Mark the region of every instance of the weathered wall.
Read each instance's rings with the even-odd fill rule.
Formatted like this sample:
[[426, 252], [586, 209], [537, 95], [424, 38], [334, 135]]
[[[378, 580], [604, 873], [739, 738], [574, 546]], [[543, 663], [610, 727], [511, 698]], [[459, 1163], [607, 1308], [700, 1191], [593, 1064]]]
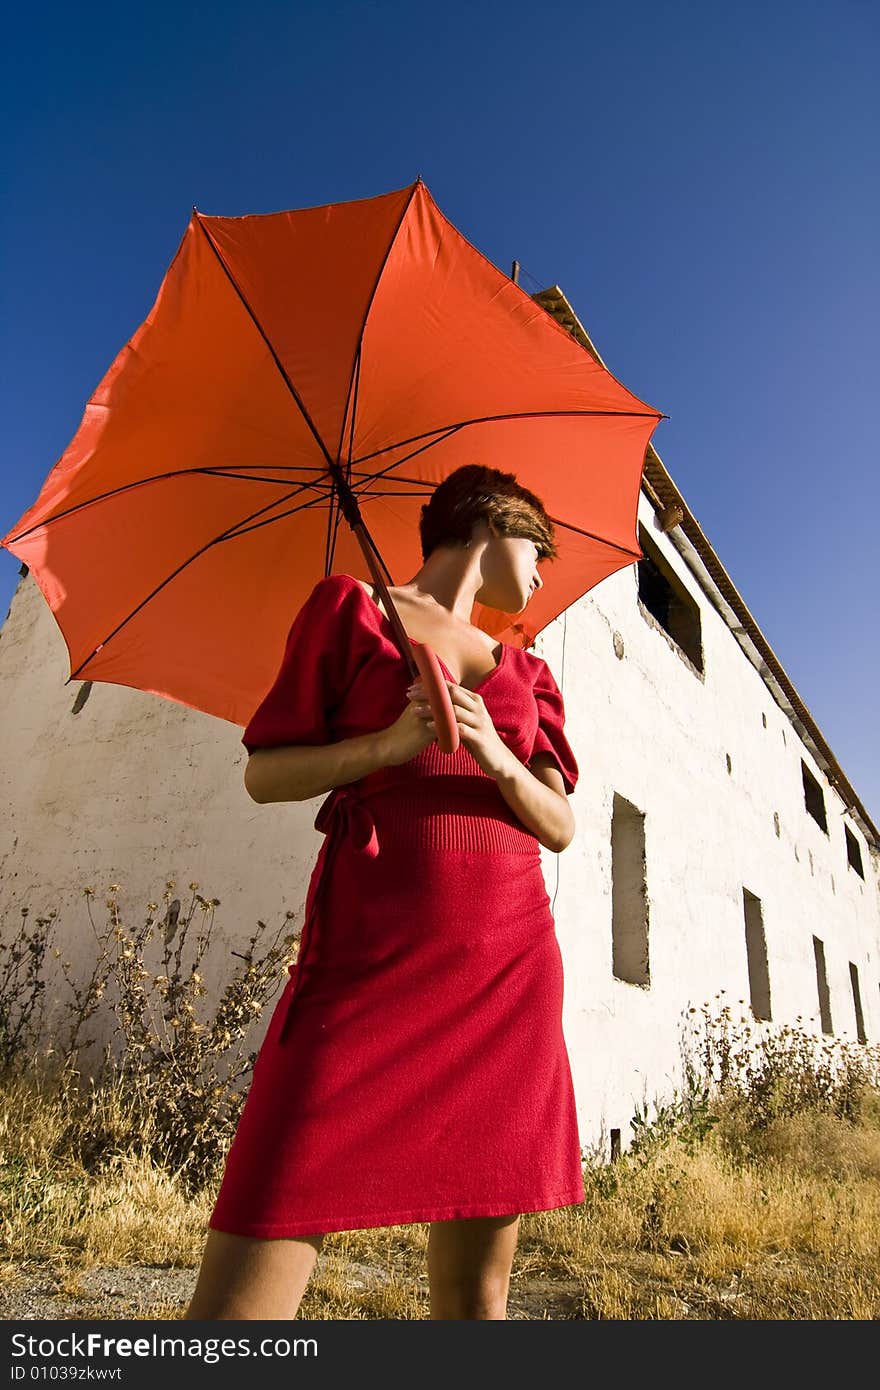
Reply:
[[[572, 803], [577, 837], [562, 855], [541, 852], [566, 970], [564, 1018], [584, 1146], [604, 1145], [610, 1128], [620, 1128], [625, 1148], [635, 1103], [669, 1093], [679, 1078], [678, 1028], [683, 1012], [725, 990], [729, 1001], [749, 1000], [743, 889], [759, 898], [767, 942], [773, 1021], [819, 1018], [812, 935], [824, 940], [835, 1036], [856, 1037], [848, 962], [858, 963], [868, 1042], [880, 1040], [880, 907], [877, 860], [796, 732], [673, 546], [658, 531], [643, 496], [640, 519], [667, 562], [700, 606], [704, 669], [698, 673], [638, 600], [635, 565], [612, 577], [542, 632], [534, 651], [548, 661], [565, 694], [568, 733], [582, 772]], [[134, 689], [96, 683], [80, 712], [72, 711], [81, 683], [64, 684], [69, 669], [64, 641], [31, 575], [20, 580], [0, 638], [0, 774], [7, 813], [0, 831], [0, 903], [4, 941], [15, 931], [24, 905], [32, 921], [56, 908], [56, 938], [77, 977], [87, 976], [95, 947], [82, 887], [94, 887], [93, 917], [104, 926], [109, 885], [115, 883], [125, 922], [138, 924], [172, 879], [185, 912], [193, 879], [205, 897], [216, 897], [214, 969], [203, 972], [209, 988], [218, 988], [231, 949], [241, 949], [259, 921], [290, 931], [300, 925], [309, 875], [322, 839], [312, 826], [320, 801], [257, 806], [244, 791], [241, 729]], [[651, 985], [626, 984], [612, 974], [611, 814], [615, 794], [645, 816], [645, 876]], [[829, 836], [805, 810], [800, 765], [802, 756], [824, 789]], [[844, 818], [860, 844], [865, 881], [847, 864]], [[258, 1047], [271, 1003], [251, 1046]], [[62, 980], [49, 996], [67, 992]]]
[[[858, 963], [867, 1041], [880, 1041], [880, 904], [877, 860], [852, 818], [846, 820], [860, 845], [865, 881], [848, 865], [843, 826], [843, 804], [674, 548], [658, 532], [643, 497], [639, 516], [652, 540], [701, 608], [703, 673], [697, 673], [638, 600], [635, 566], [619, 573], [540, 634], [535, 650], [550, 664], [566, 695], [566, 726], [582, 772], [573, 799], [577, 837], [561, 856], [547, 855], [547, 884], [552, 901], [558, 872], [555, 913], [566, 969], [565, 1024], [585, 1145], [604, 1128], [619, 1127], [626, 1148], [635, 1102], [671, 1091], [679, 1076], [678, 1020], [691, 1004], [698, 1007], [724, 989], [727, 1002], [749, 1001], [743, 889], [761, 900], [770, 978], [773, 1022], [812, 1020], [820, 1031], [812, 935], [824, 940], [835, 1037], [856, 1038], [848, 961]], [[644, 811], [651, 984], [647, 989], [615, 979], [612, 973], [611, 813], [615, 793]], [[801, 757], [824, 789], [829, 835], [825, 834], [804, 806]]]

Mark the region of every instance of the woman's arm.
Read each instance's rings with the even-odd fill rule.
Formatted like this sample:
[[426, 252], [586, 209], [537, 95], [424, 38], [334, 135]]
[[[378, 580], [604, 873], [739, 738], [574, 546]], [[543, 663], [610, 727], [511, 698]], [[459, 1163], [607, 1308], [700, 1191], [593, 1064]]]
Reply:
[[570, 843], [575, 833], [575, 821], [566, 795], [562, 778], [552, 754], [538, 751], [531, 761], [532, 770], [524, 766], [511, 751], [507, 750], [508, 755], [495, 779], [505, 800], [517, 816], [545, 847], [555, 852], [562, 852]]
[[245, 787], [252, 800], [260, 804], [284, 801], [307, 800], [365, 776], [389, 763], [388, 729], [384, 729], [337, 742], [312, 746], [290, 745], [254, 750], [251, 754], [245, 770]]
[[[447, 679], [447, 684], [462, 742], [485, 773], [496, 781], [505, 800], [525, 827], [547, 848], [559, 853], [566, 848], [574, 836], [575, 824], [563, 780], [554, 755], [547, 750], [538, 750], [530, 759], [531, 772], [503, 741], [480, 694]], [[420, 681], [412, 687], [417, 693], [415, 708], [424, 711], [428, 726], [433, 732], [434, 726]]]

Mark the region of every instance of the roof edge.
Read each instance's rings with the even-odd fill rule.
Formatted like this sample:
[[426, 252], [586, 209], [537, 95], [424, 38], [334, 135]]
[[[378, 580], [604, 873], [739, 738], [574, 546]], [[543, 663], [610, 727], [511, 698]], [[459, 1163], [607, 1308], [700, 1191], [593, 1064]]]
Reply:
[[[776, 701], [805, 743], [876, 853], [880, 851], [880, 833], [838, 762], [817, 725], [691, 511], [651, 442], [646, 449], [641, 488], [658, 514], [664, 534], [678, 528], [698, 558], [703, 572], [689, 565], [702, 589], [708, 593], [707, 577], [721, 602], [713, 604]], [[531, 297], [556, 318], [604, 369], [609, 370], [560, 287], [555, 284]], [[682, 548], [677, 546], [687, 562], [688, 556]]]

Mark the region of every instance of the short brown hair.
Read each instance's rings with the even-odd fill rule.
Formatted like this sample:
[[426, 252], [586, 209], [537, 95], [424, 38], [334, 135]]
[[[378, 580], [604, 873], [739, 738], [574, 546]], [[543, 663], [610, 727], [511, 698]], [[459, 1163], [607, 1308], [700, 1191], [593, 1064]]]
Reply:
[[465, 545], [470, 541], [474, 525], [481, 520], [491, 524], [501, 536], [523, 537], [533, 540], [538, 547], [540, 559], [556, 559], [557, 553], [554, 528], [539, 497], [518, 483], [514, 474], [471, 463], [454, 470], [437, 486], [428, 503], [422, 506], [419, 527], [423, 560], [439, 545]]

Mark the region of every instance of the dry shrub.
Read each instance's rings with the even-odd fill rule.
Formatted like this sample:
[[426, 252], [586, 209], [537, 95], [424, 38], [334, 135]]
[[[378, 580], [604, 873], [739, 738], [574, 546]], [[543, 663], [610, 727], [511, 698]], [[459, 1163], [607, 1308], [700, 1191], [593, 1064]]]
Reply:
[[749, 1153], [753, 1159], [782, 1164], [802, 1172], [841, 1178], [860, 1178], [880, 1181], [880, 1130], [863, 1123], [855, 1124], [826, 1111], [810, 1109], [797, 1114], [776, 1117], [757, 1130], [742, 1107], [736, 1107], [720, 1121], [719, 1134], [732, 1152]]
[[[584, 1155], [585, 1202], [567, 1209], [524, 1214], [513, 1276], [514, 1290], [555, 1281], [571, 1304], [564, 1316], [608, 1318], [876, 1318], [880, 1313], [880, 1095], [877, 1048], [819, 1037], [796, 1024], [770, 1028], [720, 1005], [687, 1014], [682, 1092], [635, 1108], [630, 1146], [616, 1163], [607, 1164], [604, 1143]], [[51, 917], [7, 950], [0, 973], [0, 1051], [7, 1060], [0, 1113], [0, 1234], [10, 1257], [126, 1262], [198, 1260], [220, 1164], [236, 1125], [242, 1095], [235, 1089], [254, 1062], [243, 1045], [283, 967], [288, 938], [256, 957], [256, 933], [212, 1011], [204, 1011], [202, 969], [216, 903], [196, 896], [186, 916], [172, 897], [173, 883], [166, 885], [166, 912], [128, 930], [112, 897], [109, 929], [99, 938], [92, 978], [75, 996], [72, 1027], [51, 1053], [58, 1063], [53, 1089], [44, 1070], [28, 1063], [42, 995], [40, 974]], [[302, 1305], [302, 1316], [411, 1318], [425, 1316], [424, 1262], [427, 1226], [335, 1233]], [[78, 1066], [87, 1024], [100, 1007], [115, 1017], [117, 1050], [106, 1049], [104, 1071], [83, 1081]], [[196, 907], [206, 918], [198, 931], [191, 924]], [[534, 1317], [550, 1315], [533, 1294]]]
[[38, 918], [35, 929], [28, 929], [29, 908], [23, 906], [20, 910], [21, 919], [13, 939], [7, 942], [0, 939], [0, 1075], [9, 1071], [28, 1048], [38, 1027], [46, 982], [42, 977], [49, 932], [57, 912], [53, 910], [46, 918]]
[[[233, 1137], [243, 1103], [242, 1085], [252, 1070], [258, 1052], [246, 1050], [248, 1037], [284, 976], [294, 935], [277, 933], [259, 955], [256, 946], [268, 928], [262, 920], [243, 951], [230, 952], [237, 960], [211, 1009], [200, 1003], [207, 991], [203, 976], [219, 899], [200, 896], [198, 882], [189, 884], [193, 896], [185, 915], [169, 881], [164, 888], [164, 912], [149, 901], [146, 919], [132, 928], [123, 922], [115, 883], [109, 887], [107, 926], [99, 933], [92, 915], [93, 888], [83, 890], [96, 947], [89, 977], [82, 985], [71, 981], [68, 960], [60, 965], [73, 997], [61, 1022], [53, 1024], [53, 1046], [42, 1045], [44, 982], [39, 978], [54, 913], [38, 920], [36, 933], [28, 933], [25, 908], [16, 938], [2, 949], [5, 968], [0, 967], [0, 1059], [4, 1081], [27, 1078], [34, 1094], [55, 1105], [55, 1151], [95, 1172], [121, 1153], [145, 1153], [161, 1168], [176, 1174], [191, 1195], [217, 1179], [219, 1163]], [[99, 1011], [112, 1022], [101, 1060], [86, 1071], [81, 1060], [96, 1039], [86, 1036], [87, 1026]], [[23, 988], [22, 962], [28, 964]]]
[[877, 1141], [870, 1135], [880, 1133], [880, 1051], [878, 1047], [816, 1033], [798, 1016], [795, 1023], [776, 1025], [755, 1020], [741, 1000], [738, 1018], [727, 1004], [689, 1009], [681, 1040], [686, 1112], [694, 1097], [698, 1108], [708, 1108], [717, 1123], [717, 1135], [733, 1158], [741, 1160], [777, 1159], [784, 1154], [810, 1172], [876, 1172]]

